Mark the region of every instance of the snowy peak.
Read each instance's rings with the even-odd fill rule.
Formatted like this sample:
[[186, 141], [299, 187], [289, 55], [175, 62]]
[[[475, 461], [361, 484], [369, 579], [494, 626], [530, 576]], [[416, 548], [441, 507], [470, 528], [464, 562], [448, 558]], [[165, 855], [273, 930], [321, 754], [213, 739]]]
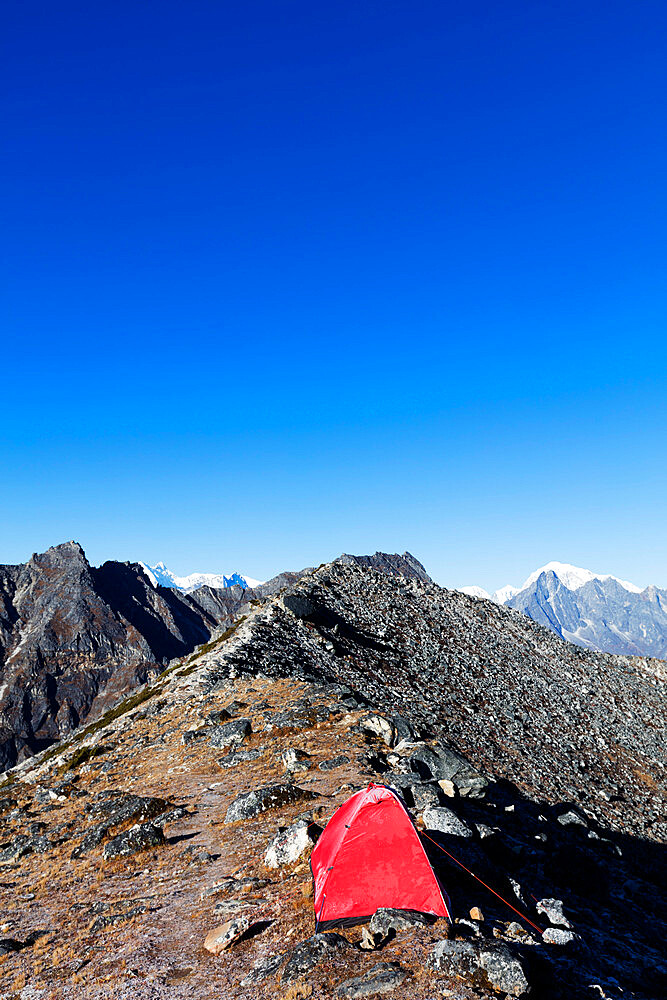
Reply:
[[161, 586], [188, 593], [204, 586], [221, 589], [239, 585], [242, 589], [255, 588], [262, 582], [235, 572], [229, 575], [209, 573], [193, 573], [186, 576], [178, 576], [168, 569], [163, 562], [159, 562], [152, 567], [142, 562], [140, 564], [154, 587]]
[[[535, 621], [547, 627], [564, 639], [582, 646], [607, 652], [667, 658], [667, 592], [651, 586], [644, 589], [609, 574], [599, 574], [583, 568], [553, 561], [533, 572], [520, 588], [505, 586], [490, 596], [492, 600], [524, 613]], [[475, 597], [488, 599], [490, 595], [480, 587], [469, 587], [459, 589]]]
[[[632, 593], [641, 593], [643, 589], [631, 583], [622, 580], [610, 574], [600, 574], [569, 564], [552, 561], [532, 573], [526, 580], [521, 588], [516, 589], [509, 587], [501, 590], [514, 590], [509, 596], [498, 603], [503, 603], [517, 593], [525, 590], [538, 580], [543, 573], [552, 572], [568, 590], [574, 591], [594, 580], [606, 581], [613, 580], [625, 589]], [[500, 595], [503, 591], [497, 591], [496, 595]]]

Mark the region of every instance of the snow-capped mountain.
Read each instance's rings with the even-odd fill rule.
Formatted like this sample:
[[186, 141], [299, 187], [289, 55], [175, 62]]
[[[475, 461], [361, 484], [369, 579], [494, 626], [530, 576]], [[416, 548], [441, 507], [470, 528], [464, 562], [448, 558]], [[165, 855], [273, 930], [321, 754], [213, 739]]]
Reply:
[[215, 588], [225, 588], [237, 585], [244, 589], [253, 588], [259, 586], [261, 582], [250, 577], [235, 573], [228, 575], [208, 573], [193, 573], [187, 576], [176, 576], [162, 561], [151, 567], [142, 562], [140, 564], [154, 587], [161, 586], [185, 592], [190, 592], [204, 586], [209, 586]]
[[461, 587], [461, 591], [475, 597], [488, 599], [519, 610], [565, 639], [579, 645], [608, 652], [667, 658], [667, 591], [650, 585], [644, 589], [609, 574], [598, 574], [569, 564], [550, 562], [530, 575], [521, 587], [505, 586], [491, 595], [479, 587]]

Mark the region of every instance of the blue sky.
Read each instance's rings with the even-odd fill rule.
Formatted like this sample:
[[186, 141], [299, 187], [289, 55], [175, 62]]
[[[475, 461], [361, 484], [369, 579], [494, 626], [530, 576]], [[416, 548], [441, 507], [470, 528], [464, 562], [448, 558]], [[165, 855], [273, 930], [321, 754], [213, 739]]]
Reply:
[[444, 585], [517, 583], [550, 558], [667, 586], [666, 101], [666, 6], [661, 2], [379, 3], [78, 3], [10, 2], [3, 8], [2, 327], [3, 414], [0, 423], [0, 562], [15, 562], [69, 537], [80, 540], [91, 559], [162, 559], [177, 572], [240, 570], [260, 579], [349, 551], [412, 550]]

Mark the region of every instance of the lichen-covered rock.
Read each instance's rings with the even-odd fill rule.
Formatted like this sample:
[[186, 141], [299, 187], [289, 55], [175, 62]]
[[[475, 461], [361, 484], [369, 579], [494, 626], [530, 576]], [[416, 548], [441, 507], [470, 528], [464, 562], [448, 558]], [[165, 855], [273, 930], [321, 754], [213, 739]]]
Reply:
[[241, 986], [248, 986], [263, 981], [276, 972], [285, 959], [284, 954], [275, 954], [257, 960], [251, 970], [241, 981]]
[[541, 941], [545, 944], [550, 944], [562, 946], [573, 944], [577, 939], [577, 935], [571, 930], [558, 927], [549, 927], [544, 930]]
[[207, 732], [210, 745], [215, 748], [224, 749], [230, 746], [236, 746], [241, 744], [251, 732], [251, 720], [244, 718], [239, 719], [235, 719], [225, 724], [208, 727]]
[[342, 753], [341, 755], [321, 761], [318, 766], [320, 770], [325, 771], [333, 770], [339, 767], [350, 763], [350, 759], [348, 755]]
[[284, 748], [281, 754], [281, 760], [285, 770], [289, 772], [306, 771], [310, 769], [310, 754], [300, 749], [292, 747]]
[[241, 764], [258, 760], [261, 756], [261, 750], [239, 750], [233, 751], [222, 757], [217, 759], [218, 766], [224, 769], [235, 767]]
[[152, 847], [162, 846], [165, 842], [164, 833], [160, 827], [152, 823], [138, 824], [113, 838], [104, 845], [103, 855], [106, 860], [131, 854]]
[[452, 810], [443, 806], [437, 806], [424, 810], [423, 817], [424, 824], [427, 830], [435, 831], [462, 838], [469, 838], [473, 836], [473, 829]]
[[367, 715], [359, 720], [358, 724], [360, 731], [366, 734], [380, 738], [389, 748], [393, 747], [398, 741], [397, 731], [395, 725], [388, 719], [379, 715]]
[[309, 834], [310, 824], [304, 820], [298, 820], [289, 826], [280, 829], [278, 833], [271, 841], [265, 853], [265, 864], [271, 868], [276, 868], [293, 863], [312, 847], [312, 841]]
[[474, 973], [479, 966], [479, 949], [472, 943], [467, 941], [447, 939], [443, 939], [435, 944], [429, 955], [427, 962], [428, 967], [438, 970], [465, 975]]
[[288, 783], [279, 783], [241, 794], [235, 798], [228, 808], [226, 813], [225, 822], [230, 823], [238, 820], [249, 819], [267, 810], [275, 808], [301, 800], [312, 799], [318, 796], [311, 791]]
[[204, 943], [204, 948], [216, 956], [223, 951], [228, 949], [244, 935], [248, 930], [250, 926], [250, 921], [247, 916], [241, 915], [230, 920], [209, 932], [206, 937]]
[[536, 905], [536, 912], [539, 914], [544, 914], [552, 925], [572, 930], [573, 925], [565, 915], [563, 911], [563, 904], [562, 900], [551, 898], [545, 898], [538, 901]]
[[406, 974], [399, 964], [395, 962], [378, 964], [360, 976], [343, 982], [336, 990], [336, 995], [344, 1000], [357, 1000], [361, 998], [389, 993], [402, 984]]
[[426, 782], [421, 782], [409, 786], [409, 794], [415, 808], [419, 811], [423, 811], [429, 808], [436, 807], [442, 802], [440, 791], [437, 786]]
[[510, 952], [509, 948], [503, 945], [492, 948], [482, 950], [480, 956], [480, 964], [493, 988], [501, 991], [512, 997], [523, 997], [529, 989], [529, 983], [520, 960]]
[[309, 972], [325, 957], [341, 950], [353, 948], [351, 944], [343, 937], [333, 932], [316, 933], [299, 944], [294, 948], [284, 969], [281, 977], [282, 981], [287, 982], [297, 979]]
[[392, 932], [410, 929], [414, 927], [428, 925], [428, 919], [425, 914], [393, 908], [379, 908], [372, 916], [369, 925], [371, 934], [385, 938]]

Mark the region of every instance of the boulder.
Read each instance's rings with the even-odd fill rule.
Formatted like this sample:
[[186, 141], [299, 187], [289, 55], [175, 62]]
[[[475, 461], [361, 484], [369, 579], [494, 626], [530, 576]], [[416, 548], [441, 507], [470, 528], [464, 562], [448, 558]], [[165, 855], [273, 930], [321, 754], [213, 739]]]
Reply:
[[309, 833], [310, 824], [302, 819], [286, 827], [280, 828], [278, 833], [269, 844], [265, 854], [265, 864], [270, 868], [276, 868], [293, 863], [307, 851], [312, 845], [312, 840]]
[[469, 975], [475, 972], [479, 966], [479, 955], [478, 948], [471, 942], [459, 940], [444, 939], [436, 943], [427, 960], [427, 967], [434, 969], [448, 972], [454, 975]]
[[229, 948], [243, 936], [248, 930], [250, 926], [249, 917], [241, 915], [234, 918], [226, 922], [208, 933], [204, 942], [204, 948], [215, 955]]
[[287, 783], [278, 783], [241, 794], [236, 797], [227, 809], [225, 822], [230, 823], [239, 820], [251, 818], [267, 810], [275, 808], [301, 800], [317, 798], [316, 794], [309, 790]]
[[163, 830], [158, 826], [151, 822], [143, 824], [137, 824], [113, 838], [104, 845], [103, 855], [106, 860], [121, 856], [125, 856], [149, 848], [163, 845], [165, 841]]
[[409, 786], [409, 793], [415, 808], [421, 812], [429, 808], [436, 807], [440, 804], [441, 800], [440, 790], [435, 785], [425, 782], [421, 782]]
[[573, 925], [564, 914], [562, 900], [551, 898], [545, 898], [538, 901], [536, 905], [536, 912], [539, 914], [544, 914], [552, 925], [568, 929], [572, 929]]
[[504, 945], [496, 947], [482, 950], [480, 956], [480, 964], [493, 988], [503, 992], [512, 997], [520, 997], [525, 995], [530, 987], [520, 960]]
[[370, 969], [361, 976], [342, 982], [336, 992], [336, 996], [349, 1000], [388, 993], [400, 986], [404, 979], [406, 974], [397, 962], [381, 963]]
[[252, 731], [250, 719], [240, 717], [222, 725], [217, 725], [209, 727], [207, 731], [210, 745], [215, 748], [224, 749], [230, 746], [236, 746], [241, 744]]
[[330, 956], [343, 949], [351, 949], [352, 945], [343, 937], [334, 932], [316, 933], [302, 942], [294, 948], [284, 969], [281, 978], [283, 982], [289, 982], [300, 978], [311, 971], [323, 958]]
[[473, 835], [473, 829], [453, 811], [447, 807], [442, 806], [427, 808], [423, 813], [423, 817], [424, 824], [427, 830], [436, 831], [453, 836], [464, 838], [471, 838]]

